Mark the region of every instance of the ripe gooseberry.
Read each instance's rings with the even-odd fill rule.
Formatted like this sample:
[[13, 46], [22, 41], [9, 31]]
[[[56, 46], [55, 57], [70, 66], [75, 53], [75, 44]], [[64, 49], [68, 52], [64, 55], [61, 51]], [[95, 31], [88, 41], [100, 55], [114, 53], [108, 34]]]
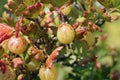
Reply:
[[57, 33], [57, 37], [60, 42], [64, 44], [68, 44], [72, 42], [73, 41], [75, 36], [75, 32], [73, 28], [70, 24], [68, 24], [64, 23], [66, 24], [61, 24], [58, 28]]
[[14, 36], [10, 38], [8, 42], [8, 47], [9, 51], [11, 51], [13, 53], [18, 54], [23, 53], [26, 49], [28, 44], [26, 38], [22, 36], [17, 37], [15, 36]]
[[55, 67], [53, 64], [51, 68], [49, 68], [45, 66], [43, 66], [40, 68], [38, 76], [39, 76], [41, 80], [57, 80], [57, 77], [58, 75], [56, 67]]
[[10, 66], [6, 66], [6, 70], [5, 73], [2, 73], [0, 70], [0, 80], [15, 80], [16, 76], [15, 72]]

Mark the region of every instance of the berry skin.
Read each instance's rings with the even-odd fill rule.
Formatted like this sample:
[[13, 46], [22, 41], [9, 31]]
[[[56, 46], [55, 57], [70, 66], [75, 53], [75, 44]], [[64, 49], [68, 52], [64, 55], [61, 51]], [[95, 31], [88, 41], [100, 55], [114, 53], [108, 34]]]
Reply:
[[11, 51], [13, 53], [18, 54], [23, 53], [26, 49], [28, 44], [26, 39], [22, 36], [16, 37], [14, 36], [10, 38], [8, 42], [8, 47], [9, 51]]
[[6, 66], [6, 70], [5, 73], [2, 73], [0, 70], [0, 80], [15, 80], [16, 74], [15, 76], [15, 72], [10, 66]]
[[75, 32], [73, 28], [70, 24], [61, 24], [58, 28], [57, 33], [57, 37], [60, 42], [64, 44], [68, 44], [72, 42], [73, 41], [75, 36]]
[[56, 67], [54, 65], [50, 68], [49, 68], [45, 66], [43, 66], [40, 68], [38, 76], [39, 76], [41, 80], [57, 80], [57, 77], [58, 75]]

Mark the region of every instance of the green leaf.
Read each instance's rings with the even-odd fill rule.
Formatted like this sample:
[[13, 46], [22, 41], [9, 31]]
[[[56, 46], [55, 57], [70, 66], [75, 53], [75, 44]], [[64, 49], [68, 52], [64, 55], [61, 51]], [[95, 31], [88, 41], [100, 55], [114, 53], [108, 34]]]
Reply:
[[17, 15], [21, 15], [24, 10], [26, 10], [26, 5], [22, 4], [21, 3], [15, 11], [16, 16]]
[[53, 0], [52, 4], [55, 6], [58, 6], [59, 7], [65, 4], [66, 3], [67, 3], [71, 0]]
[[4, 5], [7, 1], [8, 0], [0, 0], [0, 17], [1, 17], [4, 10], [5, 10]]
[[83, 59], [86, 58], [88, 54], [88, 43], [87, 45], [86, 41], [82, 40], [75, 40], [74, 44], [73, 42], [74, 53], [80, 56], [82, 60]]
[[35, 4], [37, 1], [41, 1], [39, 0], [23, 0], [23, 3], [28, 6]]
[[77, 20], [75, 19], [82, 15], [82, 11], [79, 10], [72, 5], [71, 6], [71, 12], [67, 15], [69, 19], [70, 18], [71, 18], [70, 23], [72, 24]]

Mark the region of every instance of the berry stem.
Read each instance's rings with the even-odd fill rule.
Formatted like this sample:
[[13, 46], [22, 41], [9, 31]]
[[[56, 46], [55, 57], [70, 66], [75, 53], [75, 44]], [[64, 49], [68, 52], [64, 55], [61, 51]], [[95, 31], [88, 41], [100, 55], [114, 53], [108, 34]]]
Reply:
[[18, 37], [19, 35], [19, 22], [16, 23], [15, 32], [16, 30], [15, 36]]

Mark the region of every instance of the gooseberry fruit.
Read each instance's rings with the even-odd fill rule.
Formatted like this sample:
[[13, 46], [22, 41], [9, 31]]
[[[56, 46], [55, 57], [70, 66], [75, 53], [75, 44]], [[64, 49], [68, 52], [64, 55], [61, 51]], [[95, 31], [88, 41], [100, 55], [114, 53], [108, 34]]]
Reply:
[[28, 42], [27, 44], [27, 42], [26, 38], [22, 36], [17, 37], [15, 36], [14, 36], [10, 38], [8, 42], [8, 47], [9, 51], [11, 51], [13, 53], [18, 54], [22, 53], [26, 50]]
[[0, 80], [15, 80], [16, 74], [15, 76], [15, 72], [10, 66], [6, 66], [6, 70], [5, 73], [2, 73], [0, 70]]
[[57, 33], [57, 37], [60, 42], [64, 44], [68, 44], [72, 42], [73, 41], [75, 36], [75, 32], [73, 28], [70, 24], [61, 24], [58, 28]]
[[57, 80], [57, 77], [58, 75], [56, 67], [55, 67], [53, 64], [51, 68], [49, 68], [45, 66], [43, 66], [40, 68], [38, 76], [39, 76], [41, 80]]

